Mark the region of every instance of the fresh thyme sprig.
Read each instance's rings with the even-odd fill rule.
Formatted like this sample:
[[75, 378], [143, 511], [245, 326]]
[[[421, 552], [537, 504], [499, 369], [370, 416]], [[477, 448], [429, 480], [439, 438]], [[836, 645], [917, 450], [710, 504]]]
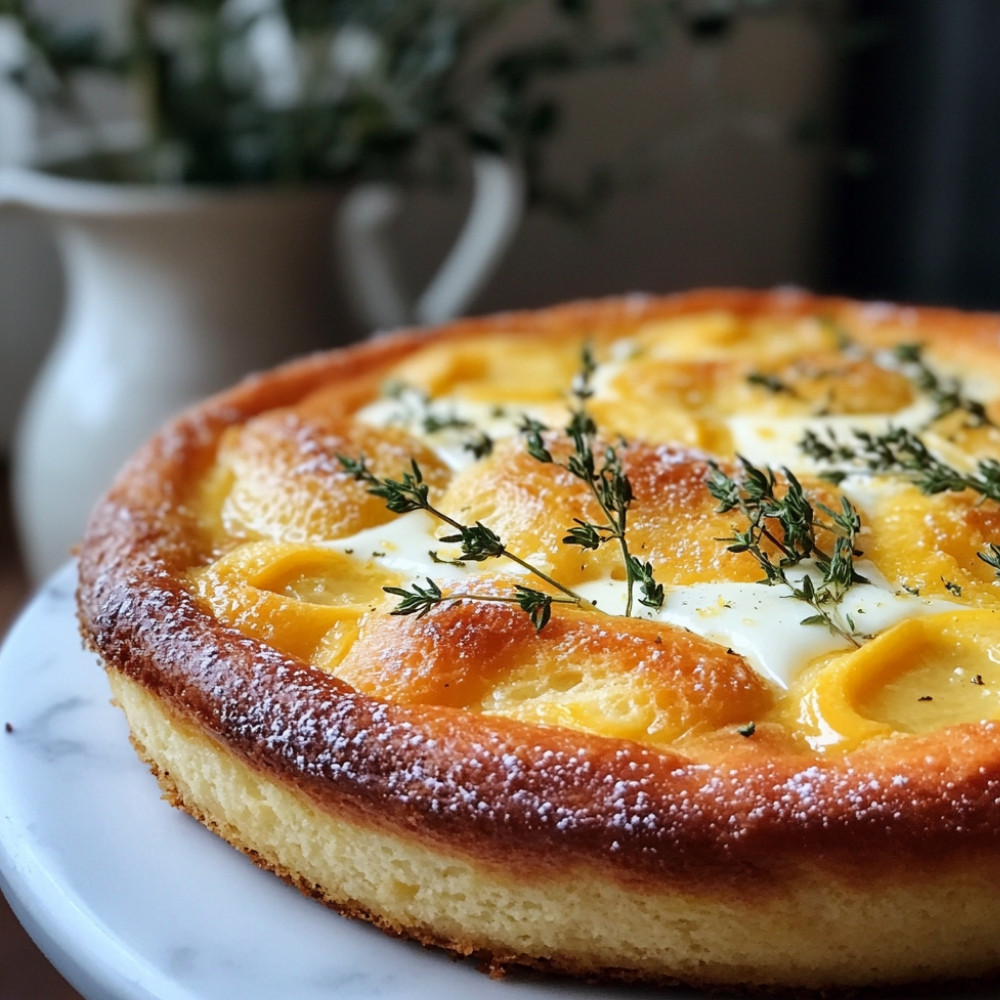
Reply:
[[441, 414], [428, 410], [423, 418], [422, 427], [424, 433], [433, 434], [446, 429], [469, 429], [473, 426], [470, 421], [451, 413]]
[[[719, 501], [718, 513], [738, 512], [747, 520], [747, 527], [719, 540], [728, 543], [727, 551], [752, 555], [765, 574], [762, 583], [784, 585], [793, 597], [809, 605], [816, 612], [803, 620], [802, 624], [820, 624], [857, 646], [861, 646], [851, 615], [845, 615], [846, 626], [839, 618], [836, 608], [853, 584], [869, 582], [854, 567], [854, 558], [861, 554], [854, 543], [861, 528], [860, 515], [846, 498], [841, 498], [841, 508], [838, 512], [822, 504], [813, 506], [801, 484], [789, 469], [782, 470], [786, 483], [780, 494], [778, 478], [770, 468], [759, 469], [741, 456], [742, 476], [738, 479], [725, 472], [714, 462], [710, 462], [706, 485], [712, 496]], [[822, 577], [818, 585], [809, 573], [789, 575], [788, 570], [811, 559]], [[822, 530], [833, 537], [832, 552], [820, 545], [816, 534]], [[765, 547], [768, 542], [777, 553], [777, 561]], [[816, 508], [828, 517], [828, 521], [816, 517]]]
[[958, 379], [941, 377], [928, 365], [923, 356], [923, 345], [918, 343], [897, 344], [893, 349], [893, 355], [905, 375], [913, 382], [917, 389], [927, 395], [936, 407], [931, 423], [955, 412], [967, 413], [970, 427], [994, 426], [982, 402], [966, 396]]
[[640, 589], [639, 603], [654, 609], [662, 607], [664, 596], [663, 587], [655, 579], [653, 567], [630, 552], [627, 537], [628, 512], [633, 499], [632, 486], [624, 470], [620, 451], [612, 445], [599, 446], [597, 425], [587, 408], [587, 402], [593, 394], [592, 381], [597, 365], [589, 345], [584, 345], [581, 354], [581, 368], [572, 385], [572, 396], [575, 402], [565, 432], [573, 447], [566, 462], [557, 462], [542, 436], [549, 428], [526, 414], [519, 428], [525, 440], [528, 453], [539, 462], [558, 464], [584, 483], [598, 504], [604, 519], [604, 523], [593, 523], [576, 518], [562, 540], [564, 544], [579, 546], [586, 550], [595, 550], [610, 541], [619, 545], [626, 574], [626, 616], [632, 615], [636, 584]]
[[784, 394], [791, 396], [797, 396], [796, 391], [778, 376], [772, 373], [766, 373], [758, 371], [752, 371], [745, 376], [748, 384], [760, 386], [775, 395]]
[[423, 617], [435, 606], [445, 599], [440, 587], [428, 576], [426, 588], [417, 583], [413, 584], [412, 589], [397, 587], [383, 587], [384, 592], [401, 598], [400, 602], [390, 614], [397, 615], [415, 615], [418, 619]]
[[[627, 579], [626, 615], [632, 615], [636, 584], [640, 590], [639, 602], [654, 609], [663, 606], [665, 588], [656, 581], [652, 565], [630, 552], [626, 536], [627, 516], [634, 495], [616, 446], [598, 447], [598, 429], [585, 404], [593, 393], [592, 380], [597, 366], [589, 347], [583, 348], [581, 370], [573, 382], [572, 395], [576, 402], [565, 430], [574, 448], [565, 463], [557, 462], [542, 438], [548, 427], [525, 415], [521, 427], [529, 454], [540, 462], [558, 464], [587, 484], [605, 519], [603, 523], [592, 523], [576, 518], [561, 541], [590, 550], [614, 540], [620, 546]], [[398, 480], [375, 476], [364, 459], [338, 455], [339, 464], [357, 481], [365, 484], [371, 494], [382, 499], [390, 511], [399, 515], [421, 509], [454, 529], [456, 533], [442, 537], [441, 542], [460, 545], [461, 556], [453, 561], [429, 553], [434, 562], [459, 564], [497, 558], [510, 559], [560, 593], [556, 595], [517, 584], [513, 596], [445, 592], [429, 577], [426, 586], [416, 583], [409, 588], [387, 587], [383, 590], [401, 599], [392, 614], [424, 616], [434, 606], [448, 601], [471, 600], [516, 603], [539, 630], [549, 622], [553, 603], [594, 606], [578, 594], [511, 551], [493, 530], [480, 522], [465, 525], [434, 506], [417, 462], [411, 458], [410, 467]], [[489, 453], [493, 441], [484, 433], [465, 444], [477, 459]], [[463, 421], [451, 419], [429, 426], [425, 417], [424, 430], [429, 433], [444, 428], [469, 426]]]
[[458, 592], [444, 593], [436, 582], [428, 577], [426, 587], [414, 582], [411, 589], [399, 587], [383, 587], [384, 592], [401, 598], [400, 603], [389, 613], [393, 615], [415, 615], [419, 619], [428, 613], [433, 607], [446, 602], [471, 601], [515, 604], [526, 612], [537, 631], [541, 631], [550, 620], [553, 603], [577, 604], [576, 600], [566, 597], [560, 598], [519, 584], [515, 585], [515, 595], [511, 596]]
[[[854, 444], [844, 443], [828, 428], [825, 440], [809, 430], [800, 442], [800, 449], [820, 462], [847, 463], [848, 468], [832, 468], [820, 474], [825, 478], [838, 483], [851, 474], [888, 474], [907, 480], [926, 495], [969, 490], [983, 498], [1000, 502], [1000, 463], [995, 459], [981, 459], [973, 472], [967, 472], [954, 468], [933, 454], [919, 436], [905, 428], [896, 427], [879, 434], [857, 429], [853, 431]], [[1000, 580], [1000, 547], [990, 542], [986, 550], [977, 553], [978, 558], [993, 568]], [[946, 582], [946, 588], [955, 593], [955, 589]]]
[[924, 493], [959, 492], [968, 489], [985, 498], [1000, 501], [1000, 462], [994, 459], [981, 459], [973, 472], [964, 472], [946, 463], [932, 453], [918, 435], [904, 427], [892, 427], [880, 434], [858, 429], [852, 431], [853, 442], [843, 441], [829, 428], [824, 439], [809, 429], [799, 443], [800, 450], [817, 461], [838, 466], [824, 471], [821, 476], [837, 483], [851, 474], [891, 474], [908, 480]]
[[430, 501], [429, 488], [415, 459], [411, 458], [410, 469], [397, 480], [375, 476], [363, 456], [357, 459], [337, 454], [340, 464], [354, 479], [367, 485], [369, 493], [384, 500], [387, 509], [396, 514], [404, 514], [419, 510], [426, 512], [454, 529], [456, 534], [441, 537], [443, 543], [460, 545], [461, 561], [481, 562], [494, 558], [505, 558], [512, 561], [563, 594], [561, 598], [520, 585], [515, 586], [515, 598], [466, 594], [443, 594], [437, 585], [428, 578], [428, 589], [416, 583], [411, 590], [392, 587], [383, 588], [386, 592], [402, 598], [401, 602], [392, 613], [424, 615], [435, 604], [464, 599], [503, 601], [517, 603], [528, 615], [539, 630], [550, 620], [552, 602], [592, 606], [579, 595], [507, 548], [495, 532], [480, 522], [470, 525], [460, 522], [434, 506]]
[[987, 550], [977, 553], [977, 557], [985, 563], [993, 568], [998, 579], [1000, 579], [1000, 546], [994, 543], [988, 543]]
[[474, 459], [479, 460], [491, 454], [494, 446], [493, 439], [486, 433], [482, 431], [477, 431], [464, 442], [462, 447], [472, 455]]

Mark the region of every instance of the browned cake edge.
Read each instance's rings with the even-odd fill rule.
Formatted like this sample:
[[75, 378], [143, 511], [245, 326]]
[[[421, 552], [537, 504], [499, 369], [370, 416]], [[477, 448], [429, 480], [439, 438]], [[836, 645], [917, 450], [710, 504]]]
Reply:
[[[606, 952], [592, 941], [588, 953], [565, 950], [551, 956], [441, 931], [447, 915], [424, 927], [370, 899], [344, 898], [336, 870], [318, 895], [405, 935], [508, 961], [512, 956], [572, 971], [631, 969], [631, 974], [703, 982], [781, 982], [807, 985], [883, 981], [986, 971], [1000, 963], [1000, 949], [989, 932], [1000, 913], [997, 857], [1000, 838], [1000, 744], [994, 724], [966, 725], [923, 737], [862, 749], [833, 759], [788, 756], [709, 767], [632, 743], [484, 718], [454, 710], [386, 705], [214, 621], [183, 588], [178, 576], [192, 561], [192, 527], [177, 500], [189, 479], [209, 463], [221, 430], [257, 412], [292, 402], [321, 383], [370, 379], [431, 336], [453, 337], [499, 329], [527, 335], [554, 330], [566, 336], [714, 307], [748, 313], [804, 312], [890, 321], [904, 316], [916, 336], [947, 337], [991, 351], [1000, 345], [997, 317], [871, 307], [786, 293], [706, 293], [670, 298], [584, 303], [542, 312], [463, 322], [441, 332], [404, 334], [300, 362], [216, 397], [174, 421], [130, 462], [92, 518], [81, 553], [79, 602], [84, 638], [102, 657], [122, 691], [145, 692], [143, 710], [129, 714], [137, 739], [185, 808], [289, 878], [293, 866], [260, 848], [259, 834], [182, 786], [198, 777], [171, 768], [157, 743], [140, 729], [141, 717], [161, 717], [193, 734], [195, 771], [211, 759], [227, 762], [227, 776], [286, 791], [289, 816], [304, 808], [332, 830], [338, 822], [373, 836], [512, 879], [526, 895], [537, 885], [556, 886], [569, 914], [590, 907], [594, 885], [623, 894], [633, 908], [650, 899], [697, 909], [698, 900], [716, 915], [689, 924], [687, 965], [663, 952], [647, 966], [637, 962], [625, 933]], [[725, 913], [736, 912], [760, 927], [763, 912], [773, 910], [776, 931], [797, 937], [797, 954], [807, 954], [808, 926], [823, 927], [807, 969], [765, 972], [775, 936], [747, 962], [701, 962], [719, 943], [709, 937]], [[878, 941], [879, 967], [859, 963]], [[368, 873], [376, 887], [392, 868]], [[295, 881], [320, 885], [319, 876], [298, 874]], [[910, 942], [893, 946], [887, 931]]]
[[[776, 891], [691, 893], [610, 878], [600, 860], [537, 867], [531, 877], [447, 846], [429, 845], [411, 831], [387, 830], [367, 817], [328, 808], [252, 767], [179, 716], [171, 716], [143, 686], [112, 672], [112, 689], [129, 720], [136, 749], [156, 775], [168, 799], [267, 868], [344, 915], [368, 920], [392, 934], [475, 958], [496, 974], [518, 965], [589, 978], [674, 984], [821, 987], [906, 982], [916, 977], [975, 976], [993, 968], [994, 923], [1000, 912], [995, 897], [983, 896], [981, 874], [965, 864], [869, 886], [832, 881], [825, 869], [800, 862]], [[913, 913], [932, 911], [936, 921], [913, 921]]]

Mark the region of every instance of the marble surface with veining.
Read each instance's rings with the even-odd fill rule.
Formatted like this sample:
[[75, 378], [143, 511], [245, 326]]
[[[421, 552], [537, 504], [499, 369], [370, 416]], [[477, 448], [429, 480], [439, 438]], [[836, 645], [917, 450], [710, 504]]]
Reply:
[[106, 679], [95, 657], [82, 649], [74, 615], [75, 571], [70, 564], [43, 587], [9, 635], [0, 654], [0, 886], [33, 937], [64, 976], [89, 1000], [272, 1000], [277, 997], [313, 1000], [386, 998], [416, 1000], [453, 996], [469, 1000], [555, 1000], [647, 1000], [652, 997], [695, 997], [691, 991], [596, 988], [562, 980], [517, 978], [495, 981], [441, 953], [389, 938], [365, 924], [346, 920], [255, 867], [247, 859], [160, 798], [158, 786], [130, 748], [124, 716], [110, 704]]

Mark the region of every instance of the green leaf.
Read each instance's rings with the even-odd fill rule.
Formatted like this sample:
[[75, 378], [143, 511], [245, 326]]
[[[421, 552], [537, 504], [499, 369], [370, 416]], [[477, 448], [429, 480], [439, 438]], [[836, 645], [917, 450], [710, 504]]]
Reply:
[[577, 522], [575, 527], [570, 528], [562, 540], [564, 544], [577, 545], [587, 550], [597, 550], [605, 539], [601, 535], [597, 526], [582, 521], [578, 519], [573, 519]]
[[826, 626], [829, 625], [829, 620], [823, 614], [815, 614], [802, 619], [799, 624], [806, 625], [822, 625]]
[[985, 563], [995, 570], [997, 578], [1000, 579], [1000, 546], [992, 542], [988, 544], [987, 551], [977, 552], [977, 557]]
[[527, 450], [532, 457], [543, 463], [550, 463], [554, 461], [551, 453], [544, 445], [542, 435], [548, 428], [540, 422], [525, 415], [519, 427], [519, 431], [526, 439]]
[[418, 584], [413, 585], [412, 590], [396, 587], [383, 587], [384, 591], [391, 595], [400, 597], [401, 601], [390, 613], [394, 615], [408, 615], [415, 614], [418, 619], [426, 615], [432, 607], [440, 603], [445, 599], [438, 585], [431, 579], [427, 577], [427, 588], [422, 587]]
[[528, 614], [531, 621], [539, 632], [547, 625], [551, 617], [552, 596], [543, 593], [517, 584], [516, 591], [518, 605]]

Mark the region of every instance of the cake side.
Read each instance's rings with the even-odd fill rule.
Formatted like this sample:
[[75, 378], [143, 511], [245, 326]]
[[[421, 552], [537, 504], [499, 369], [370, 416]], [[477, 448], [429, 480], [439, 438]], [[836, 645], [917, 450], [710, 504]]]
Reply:
[[[455, 853], [455, 844], [428, 846], [416, 832], [388, 831], [366, 817], [329, 809], [249, 764], [182, 718], [164, 713], [163, 704], [139, 684], [111, 672], [112, 692], [129, 720], [137, 750], [155, 771], [167, 798], [264, 866], [343, 914], [368, 919], [390, 933], [476, 958], [495, 973], [518, 963], [577, 976], [715, 985], [820, 987], [904, 983], [920, 978], [976, 976], [993, 969], [994, 922], [1000, 914], [996, 885], [984, 893], [983, 864], [948, 864], [844, 882], [805, 860], [783, 862], [778, 881], [689, 892], [640, 880], [614, 880], [600, 861], [552, 859], [549, 865], [521, 872], [471, 853]], [[914, 911], [934, 913], [934, 921], [913, 922]]]
[[[997, 318], [844, 303], [798, 295], [711, 292], [665, 300], [631, 299], [465, 322], [432, 334], [408, 334], [300, 363], [242, 385], [178, 419], [133, 460], [95, 514], [82, 552], [80, 601], [84, 638], [103, 658], [138, 745], [175, 802], [309, 893], [403, 935], [480, 956], [497, 967], [514, 961], [594, 976], [820, 987], [980, 974], [998, 965], [988, 932], [1000, 902], [994, 878], [1000, 769], [989, 651], [998, 648], [993, 570], [980, 556], [999, 521], [989, 497], [884, 490], [862, 506], [865, 526], [851, 542], [886, 583], [859, 560], [846, 619], [821, 603], [805, 633], [827, 637], [795, 675], [761, 674], [754, 650], [721, 642], [729, 597], [757, 586], [760, 568], [731, 550], [731, 519], [705, 485], [715, 470], [725, 483], [740, 485], [739, 445], [787, 449], [768, 428], [821, 418], [840, 435], [928, 403], [926, 362], [884, 363], [879, 352], [916, 341], [987, 383], [999, 364]], [[448, 422], [470, 443], [467, 415], [512, 405], [511, 392], [539, 424], [564, 403], [584, 341], [603, 354], [587, 404], [632, 486], [629, 536], [667, 589], [660, 609], [641, 609], [637, 582], [634, 615], [599, 608], [622, 592], [613, 545], [579, 552], [559, 543], [562, 532], [595, 518], [576, 496], [563, 439], [547, 425], [534, 445], [550, 457], [540, 464], [512, 434], [457, 471]], [[551, 603], [544, 621], [507, 600], [509, 576], [464, 568], [456, 544], [411, 518], [419, 552], [406, 571], [379, 551], [411, 544], [345, 463], [368, 459], [378, 482], [402, 474], [417, 455], [437, 502], [468, 523], [485, 523], [599, 610]], [[932, 418], [935, 448], [991, 461], [993, 420], [972, 427], [972, 405]], [[385, 379], [402, 375], [441, 407], [379, 424], [407, 398], [385, 395]], [[759, 351], [776, 317], [809, 345], [814, 362]], [[444, 589], [422, 615], [399, 616], [382, 588], [409, 593], [423, 579]], [[845, 490], [811, 472], [803, 478], [813, 511], [838, 511]], [[496, 371], [477, 345], [499, 337], [533, 364]], [[670, 601], [723, 581], [718, 599], [669, 620]], [[869, 634], [855, 624], [889, 609], [895, 617]], [[773, 488], [783, 497], [791, 481], [778, 471]], [[862, 347], [845, 347], [836, 339], [847, 329]], [[951, 374], [932, 385], [940, 403]]]

